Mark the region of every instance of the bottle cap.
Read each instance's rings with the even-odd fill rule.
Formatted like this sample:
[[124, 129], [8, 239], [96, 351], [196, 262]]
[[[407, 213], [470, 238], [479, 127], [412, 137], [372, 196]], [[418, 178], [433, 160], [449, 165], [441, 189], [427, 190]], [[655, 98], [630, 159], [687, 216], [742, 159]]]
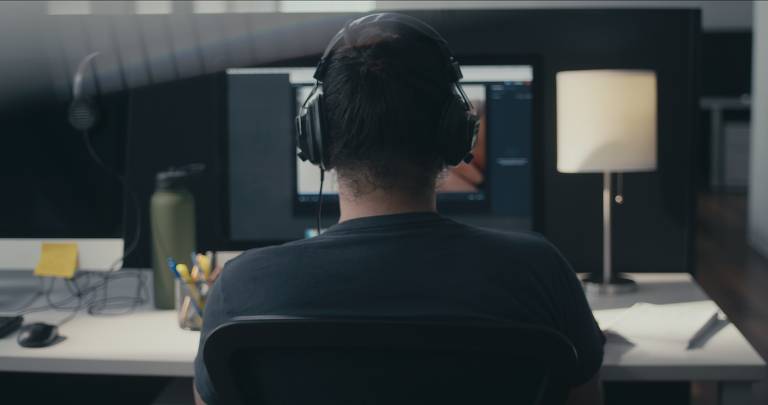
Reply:
[[202, 173], [205, 169], [205, 165], [201, 163], [195, 163], [179, 167], [171, 167], [165, 171], [159, 172], [156, 175], [156, 189], [169, 189], [181, 186], [191, 177]]

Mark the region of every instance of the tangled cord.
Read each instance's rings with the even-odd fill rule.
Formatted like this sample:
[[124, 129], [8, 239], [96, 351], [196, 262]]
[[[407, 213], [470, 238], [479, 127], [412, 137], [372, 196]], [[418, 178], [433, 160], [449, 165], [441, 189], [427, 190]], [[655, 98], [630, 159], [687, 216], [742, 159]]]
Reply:
[[[135, 252], [138, 246], [142, 231], [141, 208], [136, 192], [128, 183], [125, 176], [106, 164], [96, 151], [91, 142], [90, 131], [82, 130], [82, 141], [90, 158], [97, 166], [116, 180], [128, 195], [130, 203], [134, 207], [135, 227], [132, 240], [125, 249], [123, 255], [113, 263], [106, 273], [88, 272], [80, 272], [71, 280], [64, 280], [71, 295], [58, 302], [54, 302], [51, 297], [55, 280], [53, 279], [47, 291], [43, 292], [47, 305], [39, 310], [53, 309], [58, 310], [72, 310], [71, 314], [59, 322], [60, 326], [75, 317], [79, 311], [85, 308], [88, 314], [94, 316], [103, 316], [127, 314], [133, 312], [135, 308], [147, 302], [149, 294], [144, 274], [139, 270], [124, 270], [117, 272], [124, 263], [125, 259]], [[133, 296], [110, 296], [110, 282], [131, 277], [136, 277], [136, 289]], [[127, 111], [127, 131], [130, 135], [130, 125], [132, 121], [133, 109], [133, 97], [129, 93]], [[72, 301], [77, 301], [74, 305], [68, 306]], [[80, 280], [84, 281], [85, 285], [79, 285]]]
[[[127, 314], [133, 312], [137, 307], [146, 303], [149, 299], [149, 293], [144, 272], [140, 270], [124, 270], [119, 272], [115, 272], [103, 274], [103, 288], [95, 291], [97, 293], [94, 298], [87, 306], [87, 313], [94, 316], [105, 316]], [[109, 296], [109, 283], [114, 280], [132, 277], [136, 277], [136, 293], [132, 296]], [[102, 291], [101, 297], [97, 294]]]
[[[105, 316], [122, 315], [130, 313], [148, 301], [149, 297], [146, 276], [142, 270], [124, 269], [119, 272], [80, 272], [72, 280], [63, 280], [69, 293], [66, 297], [54, 301], [53, 294], [56, 279], [40, 279], [41, 288], [34, 296], [34, 300], [30, 300], [25, 307], [17, 309], [17, 314], [20, 315], [51, 310], [60, 311], [70, 311], [72, 312], [56, 324], [60, 326], [75, 318], [80, 311], [85, 309], [88, 314], [94, 316]], [[135, 278], [137, 286], [136, 294], [132, 296], [109, 296], [109, 283], [115, 280]], [[31, 306], [42, 295], [46, 304], [36, 307]]]
[[[94, 316], [104, 316], [128, 314], [148, 301], [149, 293], [145, 276], [141, 270], [133, 269], [120, 269], [126, 258], [135, 252], [138, 246], [142, 231], [141, 208], [137, 195], [124, 176], [106, 164], [97, 153], [92, 144], [89, 131], [82, 130], [82, 141], [91, 160], [101, 169], [114, 178], [128, 195], [133, 208], [136, 222], [132, 240], [125, 249], [123, 255], [112, 264], [107, 272], [78, 272], [73, 279], [63, 280], [69, 292], [68, 296], [57, 301], [53, 299], [52, 295], [57, 279], [51, 279], [46, 288], [46, 279], [40, 278], [40, 289], [23, 304], [12, 311], [20, 315], [51, 310], [72, 312], [59, 322], [59, 326], [71, 321], [82, 309], [86, 309], [88, 314]], [[131, 277], [136, 278], [136, 289], [133, 296], [110, 296], [110, 282]], [[130, 93], [128, 97], [127, 126], [129, 135], [133, 111], [133, 98]], [[45, 305], [34, 307], [32, 306], [42, 295], [45, 299]]]

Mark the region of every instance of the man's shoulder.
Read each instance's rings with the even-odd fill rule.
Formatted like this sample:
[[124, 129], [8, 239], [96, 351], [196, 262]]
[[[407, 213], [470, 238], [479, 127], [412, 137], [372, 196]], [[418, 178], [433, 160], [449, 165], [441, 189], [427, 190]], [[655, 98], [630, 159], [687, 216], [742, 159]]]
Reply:
[[484, 257], [488, 262], [501, 261], [512, 264], [521, 271], [526, 268], [539, 274], [539, 275], [560, 273], [565, 270], [572, 272], [571, 268], [558, 249], [543, 235], [535, 232], [525, 231], [504, 231], [466, 226], [468, 248], [472, 249], [477, 256]]
[[250, 270], [273, 266], [277, 264], [283, 264], [290, 261], [296, 260], [301, 254], [309, 239], [304, 239], [286, 243], [285, 244], [268, 246], [250, 249], [243, 252], [239, 255], [227, 262], [226, 267], [227, 272], [235, 271], [246, 268]]
[[[469, 251], [476, 255], [490, 260], [507, 258], [519, 263], [525, 263], [536, 267], [559, 264], [560, 253], [543, 235], [534, 232], [516, 231], [503, 231], [477, 227], [448, 220], [449, 228], [442, 227], [429, 237], [429, 243], [418, 243], [424, 249], [444, 249], [449, 246], [456, 247], [456, 243], [462, 245], [462, 251]], [[241, 276], [252, 276], [267, 271], [278, 269], [283, 271], [299, 268], [311, 260], [317, 260], [332, 251], [336, 251], [336, 256], [343, 253], [333, 249], [344, 245], [344, 251], [350, 250], [346, 242], [339, 239], [354, 237], [347, 235], [328, 237], [322, 235], [314, 238], [303, 239], [283, 244], [247, 250], [226, 264], [226, 273], [230, 280], [241, 280]], [[402, 246], [403, 239], [399, 239], [395, 242], [389, 238], [385, 240], [378, 240], [370, 243], [381, 243]], [[358, 249], [363, 247], [358, 243]]]
[[554, 245], [540, 233], [529, 231], [506, 231], [463, 225], [468, 238], [480, 243], [494, 247], [518, 250], [519, 249], [530, 252], [534, 252], [551, 253], [556, 252]]

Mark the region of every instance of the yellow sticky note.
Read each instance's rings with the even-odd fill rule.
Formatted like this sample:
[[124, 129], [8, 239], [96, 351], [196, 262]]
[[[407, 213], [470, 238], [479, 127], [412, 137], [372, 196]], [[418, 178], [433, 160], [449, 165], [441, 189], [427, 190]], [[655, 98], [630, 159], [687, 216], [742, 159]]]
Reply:
[[35, 276], [42, 276], [66, 278], [70, 279], [73, 277], [77, 267], [77, 243], [43, 243], [40, 259], [34, 271]]

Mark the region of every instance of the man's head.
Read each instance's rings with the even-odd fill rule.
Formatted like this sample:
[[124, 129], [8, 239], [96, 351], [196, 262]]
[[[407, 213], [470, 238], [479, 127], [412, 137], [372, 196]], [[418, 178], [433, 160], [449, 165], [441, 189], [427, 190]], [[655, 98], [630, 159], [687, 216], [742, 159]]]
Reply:
[[[325, 129], [325, 150], [327, 167], [336, 169], [342, 186], [356, 195], [363, 195], [376, 190], [403, 192], [416, 195], [433, 194], [437, 175], [446, 164], [447, 135], [441, 125], [447, 114], [445, 110], [449, 100], [456, 97], [451, 67], [441, 46], [432, 38], [406, 24], [375, 24], [347, 27], [345, 35], [326, 60], [323, 81]], [[463, 111], [451, 111], [452, 115], [462, 117]]]

